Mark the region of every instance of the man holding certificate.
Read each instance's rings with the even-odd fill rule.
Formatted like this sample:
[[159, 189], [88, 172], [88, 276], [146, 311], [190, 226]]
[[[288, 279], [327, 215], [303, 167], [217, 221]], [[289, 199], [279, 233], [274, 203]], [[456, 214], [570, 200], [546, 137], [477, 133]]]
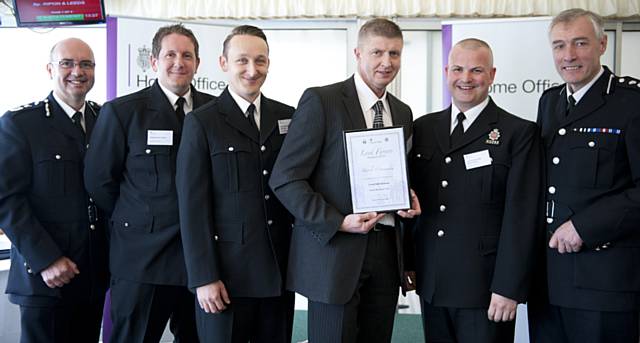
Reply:
[[416, 221], [415, 232], [417, 290], [421, 298], [426, 342], [513, 342], [515, 316], [517, 303], [526, 301], [530, 283], [536, 238], [540, 227], [542, 161], [540, 138], [535, 124], [512, 115], [497, 106], [487, 94], [495, 75], [492, 52], [486, 42], [476, 39], [466, 39], [453, 46], [446, 69], [449, 90], [452, 96], [452, 105], [443, 111], [427, 115], [415, 121], [410, 166], [412, 186], [423, 201], [424, 214]]
[[[403, 44], [402, 33], [397, 25], [385, 19], [373, 19], [364, 24], [360, 30], [355, 54], [358, 67], [354, 76], [342, 82], [322, 87], [307, 89], [300, 100], [272, 173], [270, 185], [283, 204], [295, 217], [289, 260], [287, 287], [309, 298], [309, 341], [314, 342], [390, 342], [398, 293], [404, 268], [402, 255], [403, 227], [395, 214], [386, 214], [373, 211], [354, 213], [352, 199], [354, 190], [350, 188], [346, 156], [345, 131], [401, 126], [403, 130], [400, 141], [403, 145], [411, 134], [412, 113], [409, 107], [386, 91], [386, 87], [395, 77], [399, 69]], [[397, 211], [400, 217], [412, 217], [421, 213], [418, 198], [411, 196], [409, 209]], [[410, 194], [406, 185], [402, 192]], [[382, 151], [383, 158], [390, 156]]]

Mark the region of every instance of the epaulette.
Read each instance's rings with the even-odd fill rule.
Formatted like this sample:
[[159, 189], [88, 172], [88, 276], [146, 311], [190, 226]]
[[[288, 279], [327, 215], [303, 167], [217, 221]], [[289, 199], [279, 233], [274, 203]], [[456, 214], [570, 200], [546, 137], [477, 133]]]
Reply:
[[544, 90], [542, 94], [544, 94], [548, 92], [557, 91], [555, 90], [560, 90], [566, 87], [566, 84], [562, 83], [564, 84], [562, 84], [547, 88], [548, 89]]
[[615, 83], [616, 87], [620, 87], [634, 89], [640, 91], [640, 80], [629, 76], [624, 76], [620, 77], [615, 77], [613, 81]]
[[92, 107], [95, 109], [98, 109], [102, 106], [97, 103], [93, 101], [89, 100], [86, 102]]
[[37, 102], [33, 102], [23, 105], [19, 106], [10, 110], [8, 111], [16, 113], [19, 112], [26, 110], [34, 109], [45, 106], [45, 101], [35, 101]]

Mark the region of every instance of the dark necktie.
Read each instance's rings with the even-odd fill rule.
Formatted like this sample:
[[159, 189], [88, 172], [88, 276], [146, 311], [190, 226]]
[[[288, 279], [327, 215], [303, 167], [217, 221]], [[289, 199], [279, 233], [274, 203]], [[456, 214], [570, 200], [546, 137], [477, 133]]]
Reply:
[[463, 121], [467, 118], [463, 112], [459, 112], [457, 116], [457, 124], [450, 136], [450, 143], [451, 147], [452, 147], [458, 144], [464, 133]]
[[567, 102], [566, 113], [565, 111], [566, 116], [569, 116], [574, 110], [576, 106], [576, 101], [572, 94], [568, 96]]
[[245, 114], [245, 115], [248, 120], [250, 124], [255, 130], [259, 131], [259, 129], [256, 123], [255, 116], [255, 106], [254, 104], [250, 104]]
[[382, 101], [378, 100], [373, 106], [374, 114], [373, 124], [373, 128], [382, 128], [384, 127], [383, 116], [383, 112], [384, 106]]
[[179, 122], [183, 124], [185, 116], [184, 105], [186, 101], [184, 97], [179, 97], [175, 104], [176, 104], [176, 108], [175, 112]]
[[74, 125], [79, 131], [82, 135], [82, 137], [85, 137], [85, 131], [83, 127], [82, 126], [82, 118], [83, 116], [81, 112], [78, 111], [73, 114], [72, 118], [71, 118]]

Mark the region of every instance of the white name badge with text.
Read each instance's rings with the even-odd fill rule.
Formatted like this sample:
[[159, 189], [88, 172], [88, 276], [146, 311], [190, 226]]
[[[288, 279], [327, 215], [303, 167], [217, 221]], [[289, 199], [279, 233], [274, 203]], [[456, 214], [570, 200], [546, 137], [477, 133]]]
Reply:
[[486, 148], [485, 150], [463, 155], [465, 163], [465, 166], [467, 170], [473, 169], [489, 165], [492, 163], [492, 159], [490, 156], [489, 152]]
[[173, 146], [173, 130], [147, 130], [147, 145], [156, 145]]

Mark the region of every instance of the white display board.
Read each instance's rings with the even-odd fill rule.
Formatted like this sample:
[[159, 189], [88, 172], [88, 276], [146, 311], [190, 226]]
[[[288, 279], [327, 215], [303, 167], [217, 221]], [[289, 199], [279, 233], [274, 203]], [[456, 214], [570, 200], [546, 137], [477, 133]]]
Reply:
[[[151, 67], [150, 60], [153, 36], [160, 27], [173, 24], [173, 21], [167, 21], [117, 17], [109, 17], [107, 23], [107, 58], [108, 62], [107, 77], [107, 95], [108, 99], [131, 93], [151, 85], [156, 78], [156, 74]], [[192, 30], [199, 43], [200, 64], [193, 81], [194, 86], [199, 90], [210, 94], [217, 95], [227, 86], [226, 77], [219, 67], [218, 59], [222, 52], [222, 43], [232, 27], [190, 23], [184, 23], [184, 26]]]

